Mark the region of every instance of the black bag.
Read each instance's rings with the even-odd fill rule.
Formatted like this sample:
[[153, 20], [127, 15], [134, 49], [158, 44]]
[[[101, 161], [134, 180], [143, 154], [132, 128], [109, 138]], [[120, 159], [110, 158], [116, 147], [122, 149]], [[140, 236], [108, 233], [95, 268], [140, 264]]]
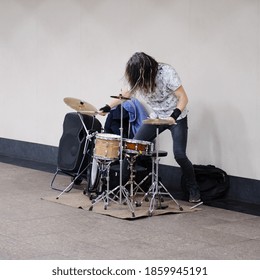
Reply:
[[[202, 201], [205, 202], [209, 202], [216, 199], [224, 197], [227, 192], [229, 188], [229, 177], [226, 172], [221, 169], [216, 167], [213, 165], [193, 165], [196, 178], [200, 191]], [[185, 182], [185, 178], [183, 175], [181, 178], [181, 185], [185, 195], [188, 195], [188, 191]]]

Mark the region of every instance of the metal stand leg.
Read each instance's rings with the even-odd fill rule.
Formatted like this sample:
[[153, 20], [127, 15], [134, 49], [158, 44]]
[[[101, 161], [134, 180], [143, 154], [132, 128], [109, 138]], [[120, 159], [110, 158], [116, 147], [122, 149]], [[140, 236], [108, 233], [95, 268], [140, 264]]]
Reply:
[[[84, 172], [85, 172], [89, 165], [81, 171], [73, 180], [58, 196], [55, 198], [57, 199], [66, 192], [68, 192], [72, 189], [75, 182], [76, 181], [81, 177]], [[54, 180], [58, 173], [58, 172], [57, 170], [52, 181], [51, 185], [52, 185]]]
[[92, 204], [89, 209], [90, 211], [92, 210], [94, 205], [100, 201], [103, 200], [104, 202], [104, 209], [107, 210], [107, 205], [108, 207], [109, 203], [110, 200], [116, 202], [111, 198], [109, 196], [109, 178], [110, 166], [112, 162], [111, 160], [98, 160], [98, 167], [101, 173], [101, 177], [100, 179], [101, 181], [104, 177], [104, 176], [106, 172], [107, 189], [103, 191], [104, 192], [97, 197], [97, 198], [92, 201]]
[[[124, 201], [126, 201], [130, 211], [131, 211], [132, 215], [132, 217], [135, 217], [133, 205], [131, 203], [129, 199], [129, 194], [127, 190], [123, 185], [122, 182], [123, 162], [123, 107], [121, 103], [121, 107], [120, 128], [120, 152], [120, 161], [119, 159], [120, 167], [120, 180], [119, 185], [115, 188], [113, 190], [109, 191], [108, 195], [114, 195], [115, 198], [119, 199], [119, 203], [122, 204], [124, 197]], [[125, 99], [122, 95], [121, 93], [119, 96], [119, 99], [123, 102]], [[119, 197], [118, 195], [119, 193]]]
[[126, 186], [117, 186], [117, 187], [110, 191], [108, 194], [113, 196], [114, 198], [119, 200], [119, 202], [115, 201], [116, 202], [120, 204], [124, 203], [126, 202], [130, 211], [131, 211], [132, 215], [132, 217], [135, 217], [134, 208], [132, 204], [130, 199], [128, 198], [130, 197], [129, 194], [128, 190], [124, 187]]
[[126, 158], [127, 158], [129, 164], [130, 174], [129, 179], [127, 183], [125, 183], [124, 187], [130, 186], [130, 201], [132, 202], [133, 206], [134, 204], [138, 206], [138, 202], [134, 200], [134, 198], [139, 189], [140, 190], [144, 193], [144, 192], [140, 185], [135, 180], [135, 174], [136, 170], [134, 168], [135, 163], [137, 158], [139, 154], [126, 154]]
[[[92, 201], [92, 205], [90, 206], [89, 211], [92, 211], [95, 204], [102, 200], [104, 201], [104, 209], [107, 210], [108, 205], [109, 207], [109, 202], [119, 203], [123, 203], [122, 202], [121, 200], [123, 196], [132, 214], [132, 217], [135, 217], [133, 205], [131, 203], [129, 199], [129, 194], [125, 187], [123, 185], [122, 187], [118, 186], [112, 190], [109, 190], [109, 182], [110, 178], [109, 174], [111, 161], [102, 160], [98, 160], [99, 164], [102, 174], [106, 173], [107, 188], [106, 189], [103, 193], [94, 200]], [[118, 190], [119, 192], [119, 197], [118, 194]]]
[[[157, 141], [157, 146], [155, 159], [153, 156], [152, 171], [152, 172], [145, 177], [140, 183], [141, 184], [147, 179], [151, 176], [152, 178], [152, 184], [142, 199], [137, 206], [141, 206], [144, 200], [146, 200], [149, 194], [152, 196], [150, 202], [148, 213], [149, 216], [152, 216], [153, 213], [155, 208], [159, 209], [163, 209], [169, 206], [164, 206], [161, 204], [163, 200], [163, 196], [169, 196], [175, 203], [179, 208], [180, 211], [183, 211], [183, 209], [170, 193], [168, 191], [164, 185], [159, 181], [159, 154], [158, 156], [159, 150], [159, 144]], [[159, 132], [159, 126], [157, 126], [156, 129], [156, 136], [158, 142], [158, 138]], [[160, 190], [163, 189], [163, 191]], [[156, 204], [157, 201], [157, 206]]]

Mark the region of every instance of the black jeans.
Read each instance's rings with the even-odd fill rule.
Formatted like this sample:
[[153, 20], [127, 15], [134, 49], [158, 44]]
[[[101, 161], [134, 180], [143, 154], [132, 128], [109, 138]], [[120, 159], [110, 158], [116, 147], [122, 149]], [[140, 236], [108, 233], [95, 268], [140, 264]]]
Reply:
[[[188, 158], [186, 154], [187, 141], [188, 135], [188, 124], [187, 117], [177, 121], [177, 125], [159, 125], [159, 134], [168, 129], [171, 131], [172, 138], [173, 142], [173, 151], [175, 159], [181, 168], [186, 180], [186, 185], [189, 190], [193, 189], [194, 190], [198, 190], [198, 186], [195, 177], [194, 169], [192, 163]], [[139, 140], [148, 141], [152, 142], [156, 137], [156, 126], [148, 124], [143, 124], [138, 131], [134, 138], [134, 139]]]

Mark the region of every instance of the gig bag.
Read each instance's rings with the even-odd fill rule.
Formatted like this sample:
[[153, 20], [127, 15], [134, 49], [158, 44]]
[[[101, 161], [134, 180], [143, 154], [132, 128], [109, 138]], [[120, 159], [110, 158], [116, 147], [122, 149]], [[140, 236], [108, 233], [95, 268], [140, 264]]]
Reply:
[[[229, 181], [229, 177], [225, 171], [213, 165], [193, 165], [196, 179], [200, 190], [201, 198], [203, 202], [209, 202], [221, 198], [225, 196], [229, 188], [230, 183]], [[186, 184], [185, 176], [182, 174], [181, 181], [181, 186], [185, 194], [185, 198], [187, 198], [189, 193]]]

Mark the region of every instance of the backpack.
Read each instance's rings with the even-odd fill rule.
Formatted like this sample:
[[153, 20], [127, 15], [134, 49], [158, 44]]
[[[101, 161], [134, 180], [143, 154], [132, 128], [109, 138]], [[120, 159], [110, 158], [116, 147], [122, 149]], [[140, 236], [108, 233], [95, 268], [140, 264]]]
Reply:
[[[227, 192], [229, 188], [229, 177], [225, 171], [212, 165], [193, 165], [196, 179], [200, 190], [201, 198], [203, 202], [209, 202], [216, 199], [224, 197]], [[182, 175], [181, 180], [181, 186], [184, 192], [185, 196], [188, 196], [188, 190], [185, 183], [185, 177], [186, 176]]]

